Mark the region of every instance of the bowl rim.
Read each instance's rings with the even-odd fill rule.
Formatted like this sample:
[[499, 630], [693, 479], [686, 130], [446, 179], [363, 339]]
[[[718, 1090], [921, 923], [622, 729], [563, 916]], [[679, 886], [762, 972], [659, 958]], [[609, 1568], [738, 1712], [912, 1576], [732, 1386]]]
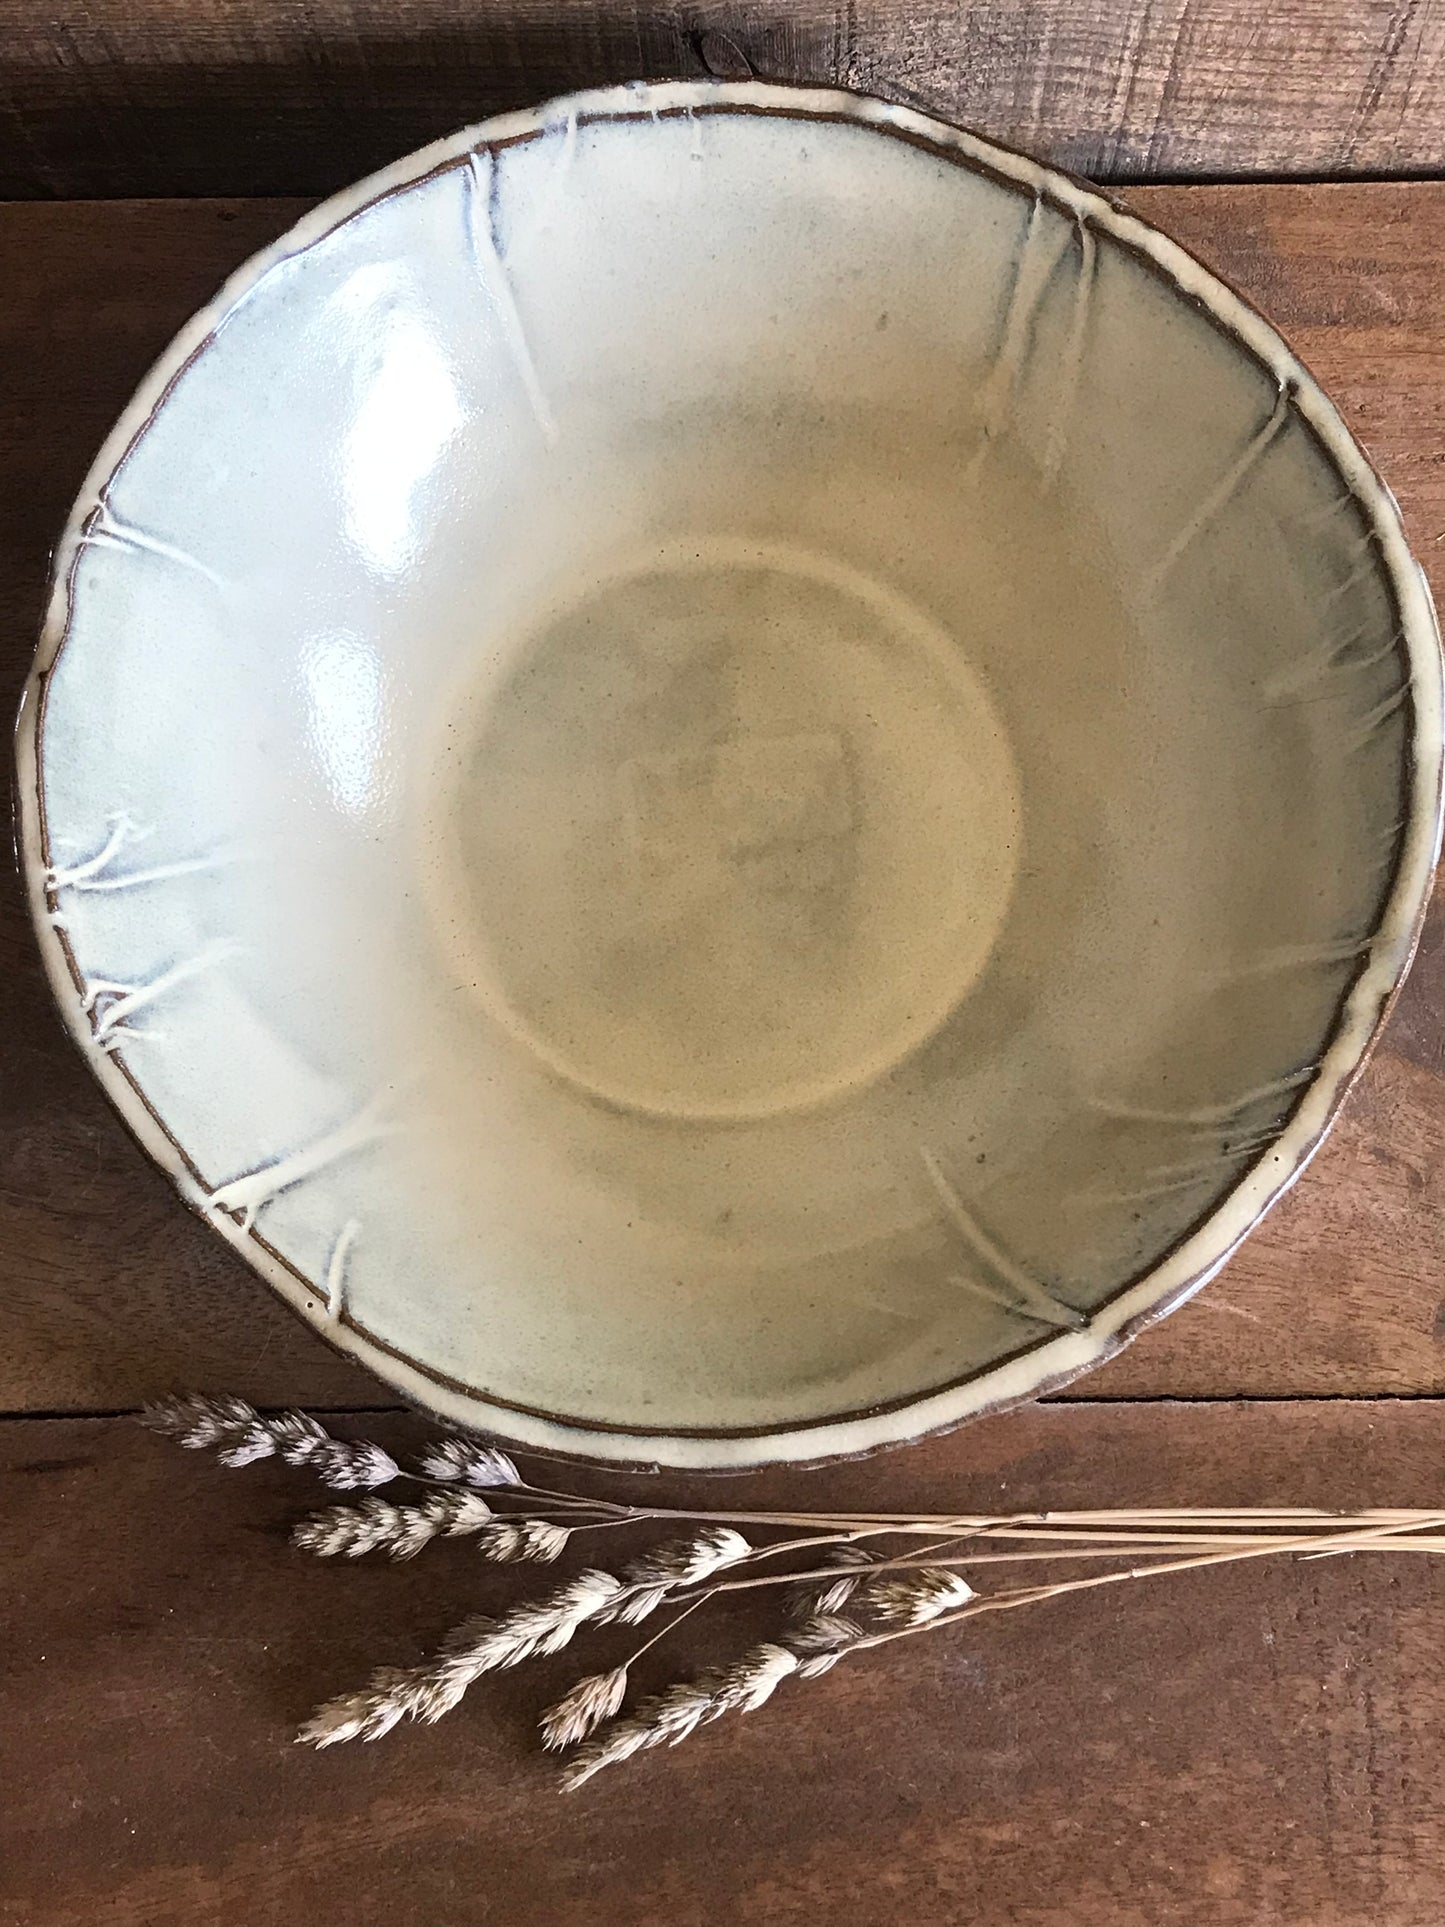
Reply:
[[[496, 1434], [521, 1449], [594, 1463], [702, 1471], [831, 1461], [936, 1434], [1060, 1387], [1103, 1361], [1207, 1283], [1301, 1172], [1319, 1146], [1380, 1033], [1418, 943], [1440, 846], [1442, 801], [1442, 668], [1439, 636], [1427, 582], [1406, 541], [1396, 501], [1308, 369], [1250, 303], [1185, 249], [1097, 188], [917, 109], [834, 88], [769, 82], [698, 80], [631, 83], [581, 92], [474, 124], [418, 150], [325, 200], [239, 268], [178, 333], [142, 382], [95, 457], [54, 553], [45, 618], [16, 723], [18, 851], [31, 913], [49, 981], [71, 1037], [140, 1146], [170, 1177], [186, 1203], [229, 1242], [308, 1326], [413, 1403], [448, 1423]], [[323, 1286], [294, 1267], [256, 1228], [209, 1204], [213, 1189], [153, 1105], [123, 1054], [98, 1050], [75, 955], [56, 917], [44, 796], [44, 725], [48, 678], [68, 636], [76, 565], [107, 486], [226, 317], [264, 276], [374, 205], [467, 163], [477, 149], [495, 152], [575, 126], [719, 115], [747, 115], [865, 127], [995, 181], [1106, 235], [1192, 305], [1272, 379], [1346, 487], [1395, 601], [1411, 716], [1399, 853], [1370, 944], [1340, 998], [1331, 1038], [1277, 1138], [1152, 1264], [1123, 1284], [1075, 1330], [1043, 1334], [993, 1363], [938, 1386], [849, 1413], [756, 1427], [648, 1427], [598, 1423], [522, 1406], [440, 1374], [347, 1315], [328, 1316]]]

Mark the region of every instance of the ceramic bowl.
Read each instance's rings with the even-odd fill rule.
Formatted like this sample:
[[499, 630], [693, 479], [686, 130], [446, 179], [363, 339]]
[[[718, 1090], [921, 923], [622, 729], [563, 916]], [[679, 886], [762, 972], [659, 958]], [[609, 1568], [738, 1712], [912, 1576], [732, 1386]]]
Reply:
[[461, 132], [328, 202], [239, 272], [162, 358], [100, 454], [67, 528], [19, 740], [24, 856], [41, 944], [64, 1015], [118, 1109], [190, 1203], [315, 1327], [414, 1401], [528, 1447], [697, 1468], [854, 1453], [957, 1422], [1083, 1371], [1210, 1276], [1317, 1146], [1408, 962], [1438, 844], [1442, 675], [1429, 600], [1389, 497], [1315, 383], [1267, 324], [1175, 244], [1079, 183], [903, 108], [829, 92], [690, 82], [598, 92]]

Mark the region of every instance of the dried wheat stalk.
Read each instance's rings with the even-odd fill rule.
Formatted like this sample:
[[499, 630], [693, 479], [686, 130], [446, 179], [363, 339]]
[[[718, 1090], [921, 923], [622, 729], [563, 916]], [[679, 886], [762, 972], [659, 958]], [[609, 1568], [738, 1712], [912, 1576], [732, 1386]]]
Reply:
[[[339, 1440], [306, 1414], [263, 1415], [240, 1398], [169, 1399], [147, 1411], [144, 1422], [187, 1448], [214, 1450], [221, 1463], [237, 1468], [271, 1456], [314, 1473], [333, 1490], [365, 1490], [367, 1497], [310, 1514], [293, 1529], [293, 1543], [319, 1556], [410, 1558], [436, 1540], [466, 1538], [491, 1562], [551, 1562], [579, 1535], [617, 1528], [662, 1527], [669, 1536], [611, 1570], [593, 1565], [500, 1615], [468, 1618], [417, 1666], [378, 1669], [363, 1689], [326, 1702], [297, 1735], [317, 1747], [378, 1738], [402, 1720], [436, 1721], [482, 1676], [566, 1648], [577, 1638], [665, 1614], [661, 1628], [619, 1662], [580, 1678], [540, 1719], [544, 1746], [569, 1752], [561, 1783], [569, 1790], [642, 1751], [679, 1742], [727, 1713], [756, 1710], [786, 1681], [815, 1679], [848, 1656], [990, 1612], [1014, 1610], [1089, 1589], [1258, 1557], [1325, 1557], [1356, 1551], [1445, 1553], [1445, 1513], [1386, 1508], [1342, 1514], [1300, 1508], [1114, 1510], [983, 1515], [754, 1513], [633, 1506], [530, 1483], [506, 1453], [477, 1441], [450, 1437], [433, 1442], [409, 1468], [374, 1443]], [[782, 1609], [777, 1633], [729, 1663], [625, 1706], [634, 1665], [691, 1615], [736, 1592], [777, 1588]], [[994, 1565], [1099, 1561], [1111, 1568], [1081, 1577], [979, 1592], [973, 1582]], [[414, 1499], [392, 1501], [373, 1490], [400, 1481], [424, 1488]], [[738, 1527], [789, 1534], [757, 1544]]]

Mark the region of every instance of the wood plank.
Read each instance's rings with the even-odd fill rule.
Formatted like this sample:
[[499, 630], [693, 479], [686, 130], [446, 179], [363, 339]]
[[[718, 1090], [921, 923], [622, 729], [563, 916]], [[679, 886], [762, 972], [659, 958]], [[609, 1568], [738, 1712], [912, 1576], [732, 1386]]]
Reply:
[[[264, 1401], [376, 1403], [379, 1389], [281, 1311], [243, 1266], [186, 1213], [125, 1137], [52, 1017], [14, 878], [0, 873], [0, 967], [10, 998], [0, 1098], [0, 1276], [4, 1285], [0, 1410], [121, 1409], [177, 1384], [232, 1385]], [[1332, 1138], [1296, 1190], [1215, 1286], [1078, 1389], [1081, 1394], [1218, 1396], [1445, 1391], [1445, 1159], [1445, 898], [1385, 1041]], [[0, 495], [0, 679], [17, 688], [40, 611], [46, 551], [93, 451], [136, 379], [183, 319], [245, 255], [295, 217], [299, 202], [9, 205], [0, 215], [0, 429], [10, 484]], [[1268, 309], [1323, 378], [1390, 478], [1439, 595], [1445, 594], [1445, 185], [1151, 188], [1133, 194], [1141, 210], [1190, 242]]]
[[1440, 0], [1298, 0], [1274, 9], [1243, 0], [1057, 0], [1023, 7], [1014, 0], [745, 0], [701, 0], [678, 10], [615, 0], [405, 0], [384, 9], [322, 0], [99, 0], [57, 12], [22, 0], [0, 0], [0, 195], [52, 197], [326, 191], [468, 121], [586, 86], [645, 76], [691, 75], [737, 68], [737, 57], [705, 46], [706, 35], [723, 35], [766, 78], [846, 84], [921, 103], [996, 137], [1099, 177], [1429, 172], [1445, 165], [1445, 10]]
[[[1254, 1564], [1120, 1587], [922, 1637], [850, 1664], [561, 1799], [531, 1737], [535, 1709], [589, 1666], [627, 1651], [626, 1634], [483, 1683], [447, 1721], [319, 1756], [288, 1743], [315, 1699], [358, 1683], [376, 1662], [412, 1662], [465, 1612], [518, 1597], [516, 1572], [483, 1567], [463, 1543], [435, 1545], [410, 1565], [317, 1565], [288, 1547], [280, 1529], [314, 1500], [304, 1476], [269, 1464], [229, 1473], [114, 1421], [12, 1422], [0, 1427], [0, 1648], [5, 1654], [0, 1752], [0, 1920], [38, 1927], [681, 1927], [1006, 1923], [1040, 1927], [1433, 1927], [1444, 1918], [1445, 1570], [1423, 1555]], [[1439, 1504], [1440, 1406], [1399, 1400], [1380, 1404], [1041, 1407], [860, 1466], [726, 1484], [728, 1502], [987, 1508], [1161, 1503]], [[690, 1630], [659, 1668], [671, 1678], [695, 1666], [703, 1645]], [[730, 1618], [716, 1629], [725, 1652], [754, 1632]], [[383, 1426], [388, 1442], [422, 1436], [409, 1422]]]

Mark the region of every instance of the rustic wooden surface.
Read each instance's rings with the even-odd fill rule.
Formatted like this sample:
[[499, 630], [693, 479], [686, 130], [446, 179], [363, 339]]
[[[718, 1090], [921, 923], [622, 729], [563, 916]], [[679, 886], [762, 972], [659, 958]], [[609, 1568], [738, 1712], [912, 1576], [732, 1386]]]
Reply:
[[[457, 1619], [516, 1584], [461, 1543], [432, 1547], [411, 1565], [321, 1565], [290, 1549], [281, 1528], [312, 1500], [304, 1475], [267, 1465], [230, 1473], [116, 1421], [66, 1420], [0, 1426], [0, 1753], [0, 1921], [11, 1927], [835, 1927], [1440, 1927], [1445, 1889], [1440, 1716], [1445, 1701], [1444, 1578], [1423, 1555], [1253, 1565], [1135, 1583], [926, 1636], [849, 1664], [563, 1798], [530, 1730], [540, 1704], [615, 1646], [595, 1645], [482, 1682], [446, 1722], [319, 1755], [288, 1743], [317, 1696], [350, 1689], [378, 1662], [411, 1663]], [[1243, 1406], [1055, 1405], [997, 1420], [967, 1435], [829, 1474], [830, 1494], [875, 1506], [1095, 1504], [1104, 1490], [1140, 1501], [1294, 1499], [1305, 1503], [1440, 1502], [1438, 1406], [1337, 1402]], [[796, 1477], [733, 1482], [737, 1498], [796, 1494]], [[678, 1634], [675, 1669], [696, 1663], [701, 1641]], [[390, 1420], [368, 1429], [415, 1441], [423, 1428]]]
[[[323, 192], [468, 121], [579, 87], [639, 77], [699, 74], [743, 60], [764, 77], [846, 84], [914, 101], [1097, 178], [1422, 173], [1445, 166], [1445, 3], [1432, 0], [1033, 0], [711, 0], [670, 8], [618, 0], [242, 0], [94, 0], [50, 6], [0, 0], [0, 195], [29, 196]], [[721, 60], [708, 35], [726, 35], [737, 51]]]
[[[226, 1473], [105, 1416], [183, 1384], [337, 1408], [393, 1441], [423, 1436], [417, 1421], [358, 1413], [389, 1398], [292, 1319], [178, 1201], [126, 1138], [51, 1014], [14, 878], [0, 870], [0, 1905], [0, 1927], [880, 1927], [1440, 1927], [1445, 1920], [1445, 1569], [1422, 1557], [1260, 1565], [1127, 1587], [898, 1646], [561, 1800], [533, 1746], [529, 1716], [570, 1673], [565, 1658], [496, 1681], [440, 1727], [318, 1757], [287, 1744], [294, 1721], [381, 1661], [404, 1661], [514, 1583], [452, 1545], [404, 1567], [314, 1565], [286, 1547], [281, 1527], [313, 1497], [302, 1476], [270, 1465]], [[1256, 298], [1311, 363], [1389, 479], [1440, 598], [1445, 573], [1445, 182], [1197, 183], [1200, 177], [1445, 173], [1445, 0], [1034, 0], [849, 0], [648, 8], [590, 0], [85, 0], [0, 0], [0, 199], [0, 297], [0, 688], [18, 688], [40, 613], [46, 552], [97, 444], [146, 365], [228, 270], [300, 212], [301, 199], [69, 202], [71, 195], [317, 194], [464, 120], [582, 83], [746, 61], [766, 76], [841, 80], [923, 103], [1129, 189], [1129, 198]], [[732, 1498], [870, 1507], [1445, 1501], [1445, 896], [1384, 1041], [1315, 1165], [1218, 1282], [1068, 1396], [860, 1466], [727, 1483]]]
[[[17, 885], [8, 871], [0, 879], [0, 971], [9, 993], [0, 1096], [1, 1411], [117, 1410], [178, 1384], [236, 1385], [260, 1400], [375, 1404], [378, 1389], [280, 1308], [238, 1260], [186, 1213], [127, 1138], [52, 1016]], [[1331, 1139], [1298, 1187], [1214, 1287], [1076, 1390], [1078, 1396], [1282, 1396], [1445, 1391], [1445, 908], [1441, 905], [1385, 1041]], [[0, 679], [19, 687], [41, 607], [46, 551], [95, 448], [144, 367], [229, 269], [296, 215], [301, 202], [0, 206], [0, 433], [8, 479], [0, 494]], [[1445, 184], [1253, 185], [1136, 189], [1132, 199], [1256, 297], [1311, 362], [1387, 474], [1443, 601], [1445, 577]]]

